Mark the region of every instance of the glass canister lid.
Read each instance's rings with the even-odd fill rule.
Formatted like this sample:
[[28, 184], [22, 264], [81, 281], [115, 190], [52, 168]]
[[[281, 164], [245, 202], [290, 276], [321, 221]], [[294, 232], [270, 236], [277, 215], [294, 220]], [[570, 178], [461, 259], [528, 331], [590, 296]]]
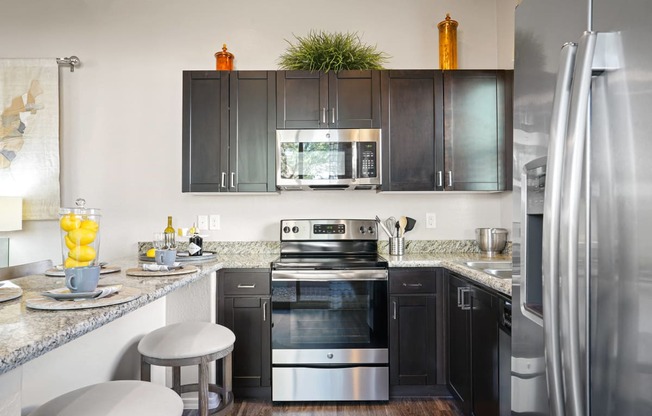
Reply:
[[64, 207], [60, 208], [59, 214], [61, 215], [68, 214], [73, 213], [71, 214], [94, 216], [100, 216], [101, 214], [100, 209], [92, 208], [85, 208], [86, 201], [82, 198], [76, 198], [75, 203], [76, 207], [68, 208]]
[[222, 51], [220, 52], [215, 53], [215, 57], [218, 58], [220, 58], [233, 59], [234, 55], [231, 53], [227, 51], [227, 45], [225, 44], [223, 44]]
[[449, 13], [447, 13], [445, 18], [443, 21], [439, 22], [437, 26], [439, 30], [445, 29], [449, 30], [452, 29], [456, 29], [458, 25], [458, 21], [451, 19], [451, 18]]

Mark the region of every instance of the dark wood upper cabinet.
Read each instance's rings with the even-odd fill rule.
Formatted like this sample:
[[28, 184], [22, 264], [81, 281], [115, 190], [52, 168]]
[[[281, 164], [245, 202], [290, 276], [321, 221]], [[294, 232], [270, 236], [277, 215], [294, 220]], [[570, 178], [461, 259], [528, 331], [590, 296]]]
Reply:
[[512, 71], [492, 70], [485, 71], [475, 70], [434, 71], [426, 70], [388, 70], [381, 74], [381, 93], [383, 141], [383, 191], [431, 191], [435, 190], [460, 191], [497, 191], [511, 189], [512, 121]]
[[383, 181], [382, 190], [387, 191], [432, 191], [437, 189], [436, 180], [436, 167], [443, 162], [442, 156], [443, 118], [442, 72], [435, 70], [391, 70], [382, 72], [381, 82], [382, 98]]
[[444, 72], [444, 163], [445, 189], [463, 191], [495, 191], [511, 189], [512, 121], [512, 71], [496, 70], [458, 70]]
[[228, 100], [229, 95], [228, 72], [218, 71], [183, 71], [183, 93], [182, 180], [182, 192], [218, 192], [222, 190], [221, 185], [223, 168], [228, 162], [228, 145], [229, 123]]
[[230, 77], [230, 113], [229, 168], [231, 191], [246, 192], [258, 192], [275, 191], [275, 124], [276, 112], [275, 71], [233, 71]]
[[282, 129], [303, 128], [380, 128], [380, 71], [331, 71], [327, 73], [306, 71], [277, 71], [277, 127]]
[[183, 103], [182, 192], [258, 192], [275, 191], [275, 120], [276, 112], [275, 71], [183, 71]]

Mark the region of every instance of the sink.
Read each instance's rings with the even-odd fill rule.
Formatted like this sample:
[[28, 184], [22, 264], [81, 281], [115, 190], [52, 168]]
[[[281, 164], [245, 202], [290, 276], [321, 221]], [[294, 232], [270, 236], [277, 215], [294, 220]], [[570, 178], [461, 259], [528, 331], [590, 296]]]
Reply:
[[512, 261], [468, 261], [464, 263], [469, 267], [476, 269], [485, 270], [483, 269], [510, 270], [511, 272], [512, 266]]
[[512, 261], [500, 261], [498, 260], [494, 261], [486, 260], [484, 261], [466, 261], [464, 264], [469, 267], [483, 272], [491, 275], [497, 278], [504, 279], [512, 279]]
[[502, 279], [511, 279], [512, 277], [512, 270], [511, 268], [509, 269], [483, 269], [483, 271], [495, 277]]

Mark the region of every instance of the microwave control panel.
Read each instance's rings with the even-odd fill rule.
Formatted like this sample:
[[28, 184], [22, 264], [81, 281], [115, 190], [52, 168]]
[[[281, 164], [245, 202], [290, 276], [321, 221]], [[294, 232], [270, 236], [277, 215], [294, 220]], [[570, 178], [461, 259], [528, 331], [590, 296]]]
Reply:
[[358, 177], [363, 178], [373, 178], [377, 177], [377, 142], [358, 142]]

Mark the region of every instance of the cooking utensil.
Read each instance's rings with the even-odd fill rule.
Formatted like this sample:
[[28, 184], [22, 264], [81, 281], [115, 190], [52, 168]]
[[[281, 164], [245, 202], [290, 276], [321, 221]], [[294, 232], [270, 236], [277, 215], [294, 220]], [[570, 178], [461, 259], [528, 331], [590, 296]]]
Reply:
[[491, 256], [500, 253], [506, 246], [508, 230], [503, 228], [476, 228], [476, 240], [478, 243], [480, 250]]
[[403, 216], [401, 216], [399, 220], [399, 222], [400, 232], [399, 237], [403, 237], [406, 229], [407, 223], [407, 217]]
[[392, 238], [393, 236], [392, 234], [385, 225], [382, 221], [377, 215], [375, 218], [376, 221], [381, 227], [388, 236], [388, 237]]
[[[397, 221], [395, 217], [391, 216], [385, 220], [385, 224], [388, 229], [392, 231], [390, 237], [394, 237], [399, 236], [394, 234], [394, 230], [397, 229]], [[398, 235], [398, 230], [396, 232]]]
[[414, 227], [416, 223], [416, 220], [410, 217], [406, 217], [407, 219], [407, 224], [405, 228], [405, 232], [411, 231]]

